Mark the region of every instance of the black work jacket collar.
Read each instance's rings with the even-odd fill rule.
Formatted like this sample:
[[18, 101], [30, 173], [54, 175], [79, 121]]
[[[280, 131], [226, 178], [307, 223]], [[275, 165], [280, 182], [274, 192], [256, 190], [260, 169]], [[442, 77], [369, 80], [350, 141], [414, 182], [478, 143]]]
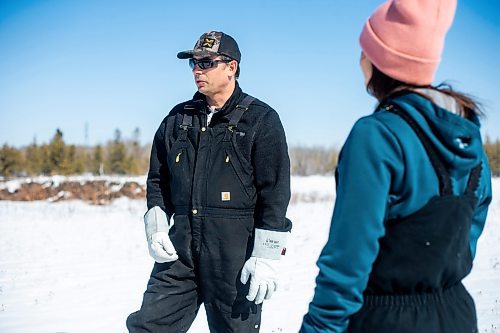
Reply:
[[[215, 119], [224, 118], [229, 121], [230, 114], [244, 97], [244, 94], [237, 81], [236, 80], [234, 91], [230, 97], [219, 111], [215, 113], [212, 119], [212, 123]], [[196, 109], [203, 113], [208, 113], [208, 105], [206, 101], [206, 96], [200, 93], [201, 92], [196, 92], [193, 97], [192, 101], [196, 105]]]

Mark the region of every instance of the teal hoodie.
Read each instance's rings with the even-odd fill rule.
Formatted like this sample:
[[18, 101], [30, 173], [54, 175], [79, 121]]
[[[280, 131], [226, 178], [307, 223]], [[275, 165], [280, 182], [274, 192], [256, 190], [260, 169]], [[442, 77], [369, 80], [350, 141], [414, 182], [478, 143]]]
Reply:
[[[437, 177], [425, 150], [415, 133], [401, 117], [382, 108], [378, 111], [357, 121], [350, 133], [341, 151], [337, 172], [337, 192], [329, 238], [317, 262], [320, 271], [316, 281], [315, 294], [301, 328], [300, 333], [323, 332], [343, 332], [347, 328], [349, 317], [361, 308], [363, 301], [363, 293], [367, 284], [372, 265], [377, 256], [379, 248], [378, 239], [384, 235], [384, 221], [407, 216], [420, 209], [433, 197], [439, 194], [439, 185]], [[481, 163], [483, 167], [479, 185], [476, 191], [478, 202], [470, 232], [470, 248], [474, 258], [477, 240], [483, 229], [491, 196], [491, 178], [489, 164], [483, 149], [478, 119], [469, 120], [457, 115], [458, 106], [453, 98], [433, 90], [419, 91], [433, 98], [434, 102], [415, 93], [401, 95], [388, 101], [406, 112], [420, 125], [449, 166], [454, 194], [462, 194], [465, 189], [471, 169]]]

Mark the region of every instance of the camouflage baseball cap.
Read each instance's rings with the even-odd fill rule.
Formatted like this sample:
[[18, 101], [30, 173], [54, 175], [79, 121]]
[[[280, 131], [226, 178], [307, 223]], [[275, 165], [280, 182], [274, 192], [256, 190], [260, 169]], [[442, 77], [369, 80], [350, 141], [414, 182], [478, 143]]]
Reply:
[[239, 63], [241, 58], [241, 53], [235, 40], [230, 36], [222, 32], [213, 31], [202, 34], [192, 50], [183, 51], [178, 53], [177, 56], [180, 59], [186, 59], [194, 57], [192, 56], [203, 57], [207, 57], [219, 55], [223, 55], [231, 58], [235, 60]]

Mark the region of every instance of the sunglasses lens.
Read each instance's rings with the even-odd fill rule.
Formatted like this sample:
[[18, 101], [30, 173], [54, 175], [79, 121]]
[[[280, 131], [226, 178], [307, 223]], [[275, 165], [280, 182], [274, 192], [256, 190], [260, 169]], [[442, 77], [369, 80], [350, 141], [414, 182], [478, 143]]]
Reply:
[[189, 61], [189, 65], [191, 69], [194, 69], [195, 66], [198, 66], [198, 68], [203, 69], [209, 69], [215, 67], [220, 61], [221, 60], [202, 59], [198, 59], [190, 58]]
[[213, 67], [214, 66], [214, 62], [211, 60], [205, 59], [198, 61], [198, 65], [200, 69], [208, 69]]

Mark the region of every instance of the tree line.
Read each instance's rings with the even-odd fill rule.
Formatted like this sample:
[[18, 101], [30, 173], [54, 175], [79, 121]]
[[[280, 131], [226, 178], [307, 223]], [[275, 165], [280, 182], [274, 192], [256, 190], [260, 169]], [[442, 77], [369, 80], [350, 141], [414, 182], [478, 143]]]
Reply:
[[[147, 173], [149, 165], [150, 144], [140, 146], [139, 139], [140, 132], [137, 128], [130, 139], [124, 139], [119, 129], [115, 130], [113, 139], [103, 145], [96, 145], [92, 147], [71, 145], [64, 143], [63, 134], [58, 128], [49, 143], [40, 145], [34, 142], [28, 146], [19, 149], [5, 144], [0, 148], [0, 177], [22, 176], [51, 175], [57, 174], [66, 175], [89, 173], [96, 175], [111, 174], [143, 175]], [[333, 174], [338, 160], [338, 152], [337, 148], [311, 147], [304, 147], [296, 146], [289, 149], [292, 174], [304, 176], [320, 174]], [[483, 144], [489, 160], [493, 176], [500, 176], [500, 139], [492, 141], [488, 136]]]
[[496, 177], [500, 176], [500, 142], [499, 138], [494, 141], [491, 140], [489, 136], [487, 136], [485, 141], [483, 144], [486, 154], [489, 160], [492, 176]]
[[28, 146], [19, 149], [5, 144], [0, 148], [0, 176], [7, 177], [18, 176], [57, 175], [70, 175], [88, 173], [96, 175], [111, 174], [123, 174], [138, 175], [147, 172], [149, 161], [150, 145], [139, 145], [139, 129], [135, 130], [132, 139], [123, 139], [120, 129], [115, 130], [113, 139], [103, 145], [99, 144], [92, 147], [67, 144], [64, 140], [62, 132], [58, 128], [49, 143], [40, 145], [34, 142]]

